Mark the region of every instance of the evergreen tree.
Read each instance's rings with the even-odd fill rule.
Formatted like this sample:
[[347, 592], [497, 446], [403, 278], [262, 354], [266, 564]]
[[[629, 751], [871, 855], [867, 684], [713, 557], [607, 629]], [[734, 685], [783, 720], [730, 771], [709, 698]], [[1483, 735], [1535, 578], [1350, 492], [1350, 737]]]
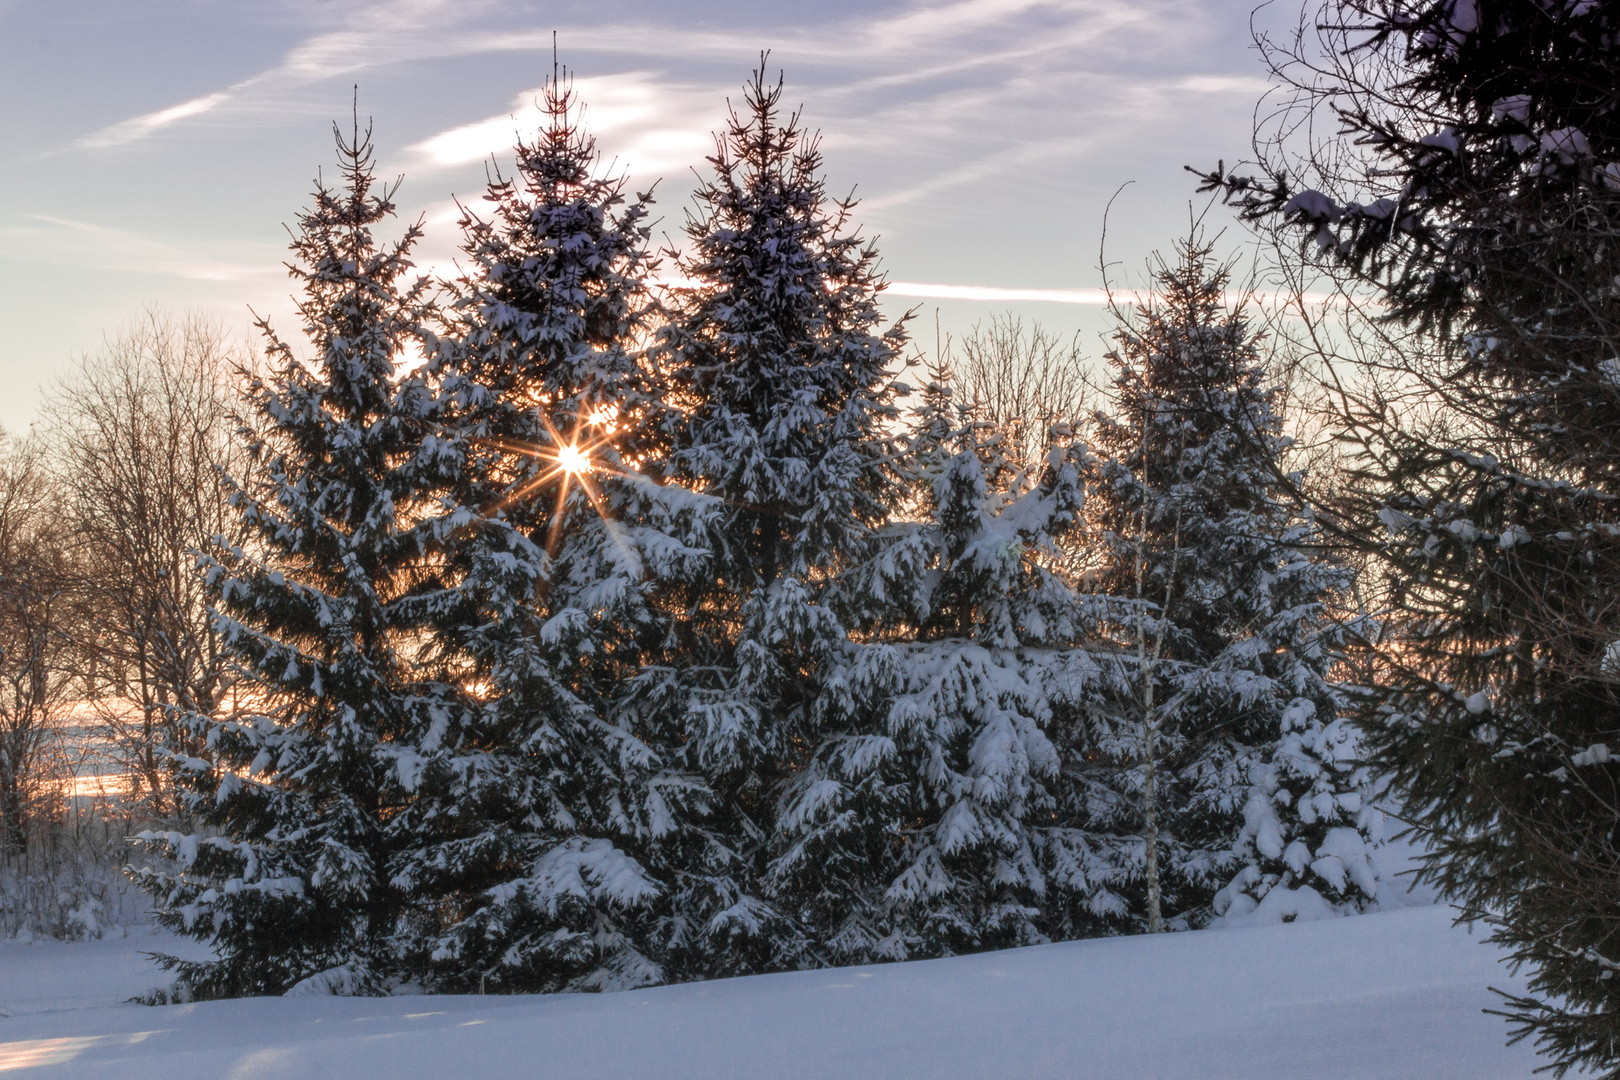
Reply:
[[393, 214], [392, 189], [374, 187], [370, 132], [336, 133], [344, 187], [316, 186], [313, 208], [300, 216], [290, 271], [304, 288], [299, 307], [313, 355], [307, 364], [261, 320], [273, 373], [249, 386], [251, 450], [263, 480], [231, 496], [254, 538], [206, 561], [226, 649], [243, 671], [242, 714], [190, 718], [211, 756], [181, 763], [198, 833], [146, 835], [145, 840], [175, 858], [176, 871], [144, 871], [142, 884], [157, 900], [162, 925], [212, 945], [216, 959], [201, 962], [162, 957], [182, 996], [211, 997], [290, 992], [374, 993], [397, 972], [393, 940], [406, 899], [385, 872], [393, 854], [388, 823], [405, 797], [393, 780], [392, 757], [411, 714], [410, 625], [400, 603], [422, 575], [429, 540], [416, 518], [424, 496], [424, 434], [431, 404], [415, 382], [395, 376], [401, 356], [425, 346], [423, 281], [407, 282], [418, 224], [393, 245], [378, 245], [371, 230]]
[[1087, 890], [1086, 850], [1052, 822], [1059, 756], [1047, 735], [1049, 682], [1073, 673], [1082, 604], [1053, 567], [1080, 525], [1079, 451], [1052, 450], [1036, 476], [1021, 466], [1022, 455], [972, 409], [954, 409], [943, 369], [924, 390], [910, 453], [918, 519], [894, 524], [871, 559], [841, 574], [837, 588], [876, 614], [861, 624], [861, 641], [848, 644], [825, 664], [814, 753], [786, 790], [778, 826], [784, 847], [771, 865], [772, 892], [793, 909], [831, 963], [856, 963], [938, 956], [1042, 942], [1042, 906], [1064, 889]]
[[816, 140], [801, 133], [796, 115], [780, 121], [781, 83], [767, 84], [762, 61], [718, 145], [687, 230], [691, 248], [678, 267], [694, 285], [673, 291], [668, 324], [660, 332], [660, 357], [680, 414], [672, 423], [671, 474], [678, 482], [720, 504], [706, 543], [714, 560], [703, 580], [668, 595], [677, 622], [662, 664], [647, 668], [638, 693], [643, 708], [688, 769], [705, 777], [716, 800], [702, 837], [682, 854], [670, 932], [683, 975], [732, 974], [813, 962], [791, 909], [773, 904], [760, 887], [781, 787], [800, 767], [814, 734], [822, 668], [845, 645], [847, 628], [824, 600], [840, 568], [864, 556], [893, 504], [897, 485], [889, 425], [897, 416], [892, 379], [903, 337], [901, 326], [879, 330], [877, 254], [848, 226], [854, 203], [831, 201], [825, 192]]
[[[1274, 75], [1297, 92], [1275, 131], [1257, 132], [1258, 174], [1206, 176], [1260, 226], [1301, 242], [1296, 267], [1333, 274], [1351, 299], [1375, 297], [1378, 334], [1399, 339], [1357, 371], [1339, 364], [1337, 425], [1353, 449], [1344, 500], [1330, 508], [1341, 536], [1357, 539], [1382, 572], [1396, 646], [1380, 652], [1377, 683], [1362, 712], [1372, 762], [1387, 774], [1431, 853], [1422, 873], [1471, 917], [1484, 917], [1516, 962], [1531, 964], [1530, 994], [1512, 1003], [1517, 1038], [1534, 1033], [1558, 1075], [1577, 1067], [1620, 1077], [1620, 953], [1611, 934], [1614, 869], [1620, 850], [1615, 811], [1617, 712], [1615, 591], [1620, 580], [1620, 443], [1614, 417], [1620, 398], [1620, 294], [1615, 287], [1620, 202], [1620, 4], [1583, 0], [1329, 0], [1291, 50], [1267, 49]], [[1314, 112], [1333, 114], [1322, 141], [1294, 140]]]
[[1268, 383], [1256, 336], [1242, 316], [1221, 306], [1229, 275], [1196, 239], [1181, 244], [1179, 260], [1156, 274], [1160, 295], [1115, 337], [1114, 412], [1096, 417], [1096, 458], [1088, 475], [1088, 514], [1104, 559], [1096, 577], [1098, 592], [1112, 599], [1104, 612], [1105, 662], [1114, 697], [1079, 745], [1088, 811], [1097, 829], [1140, 838], [1119, 848], [1121, 900], [1150, 931], [1205, 922], [1213, 899], [1218, 911], [1250, 908], [1274, 889], [1311, 888], [1333, 905], [1364, 905], [1373, 895], [1355, 774], [1343, 758], [1339, 695], [1329, 675], [1342, 638], [1323, 609], [1348, 583], [1346, 571], [1319, 557], [1315, 529], [1278, 481], [1289, 440], [1281, 434], [1277, 388]]
[[417, 601], [434, 634], [429, 656], [440, 676], [419, 704], [421, 720], [399, 776], [415, 798], [395, 822], [401, 854], [394, 864], [395, 885], [411, 893], [422, 916], [414, 969], [434, 988], [522, 990], [616, 989], [663, 980], [653, 903], [666, 888], [646, 859], [659, 840], [702, 809], [703, 785], [668, 768], [619, 698], [665, 630], [649, 592], [660, 579], [702, 560], [703, 552], [668, 535], [697, 504], [678, 489], [658, 487], [634, 471], [658, 450], [659, 405], [634, 352], [647, 324], [646, 195], [626, 204], [623, 179], [603, 178], [594, 142], [577, 126], [577, 98], [555, 77], [545, 87], [546, 124], [533, 143], [519, 141], [515, 176], [495, 175], [486, 195], [488, 219], [468, 212], [462, 222], [467, 262], [446, 343], [435, 364], [448, 456], [457, 461], [457, 479], [434, 526], [446, 552], [443, 585]]
[[1280, 714], [1280, 736], [1272, 744], [1259, 748], [1258, 762], [1250, 769], [1251, 786], [1243, 810], [1243, 828], [1235, 848], [1242, 869], [1213, 897], [1213, 911], [1229, 925], [1317, 918], [1333, 914], [1367, 911], [1375, 905], [1380, 889], [1369, 849], [1382, 835], [1380, 810], [1363, 802], [1371, 789], [1360, 755], [1359, 740], [1348, 717], [1318, 715], [1316, 701], [1298, 697]]

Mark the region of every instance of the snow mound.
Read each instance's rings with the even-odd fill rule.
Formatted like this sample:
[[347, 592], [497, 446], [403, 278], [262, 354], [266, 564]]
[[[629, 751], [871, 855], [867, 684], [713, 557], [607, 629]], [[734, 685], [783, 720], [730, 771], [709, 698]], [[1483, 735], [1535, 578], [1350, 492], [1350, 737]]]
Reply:
[[755, 977], [595, 996], [256, 999], [152, 1008], [112, 1003], [161, 980], [138, 953], [176, 943], [152, 937], [73, 944], [0, 946], [0, 1075], [133, 1080], [332, 1078], [395, 1080], [432, 1077], [708, 1080], [775, 1078], [979, 1080], [1014, 1078], [1261, 1080], [1521, 1080], [1538, 1062], [1528, 1046], [1505, 1047], [1503, 1023], [1480, 1012], [1495, 1000], [1486, 987], [1519, 988], [1492, 947], [1451, 924], [1448, 908], [1425, 907], [1309, 923], [1067, 943], [944, 960]]

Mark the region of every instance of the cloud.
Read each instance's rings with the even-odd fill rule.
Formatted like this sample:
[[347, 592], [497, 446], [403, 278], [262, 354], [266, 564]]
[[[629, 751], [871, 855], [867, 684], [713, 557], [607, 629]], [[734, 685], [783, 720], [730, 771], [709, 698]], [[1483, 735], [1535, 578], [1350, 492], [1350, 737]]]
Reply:
[[100, 148], [120, 145], [136, 141], [182, 120], [212, 111], [232, 97], [230, 91], [221, 91], [192, 99], [170, 107], [126, 120], [92, 133], [78, 140], [77, 145], [87, 148]]
[[960, 0], [942, 5], [920, 5], [905, 14], [870, 20], [861, 30], [862, 51], [870, 55], [891, 55], [895, 52], [932, 51], [939, 43], [969, 36], [982, 43], [986, 34], [1004, 33], [1019, 26], [1019, 17], [1040, 13], [1083, 15], [1076, 22], [1097, 32], [1146, 18], [1151, 5], [1122, 3], [1111, 0], [1085, 0], [1081, 2], [1053, 3], [1048, 0]]
[[[611, 24], [558, 27], [565, 56], [593, 73], [574, 83], [585, 105], [584, 123], [613, 172], [628, 173], [639, 189], [661, 175], [680, 188], [713, 147], [712, 137], [761, 45], [791, 75], [786, 106], [809, 101], [805, 126], [825, 132], [834, 183], [862, 180], [862, 211], [887, 236], [938, 229], [967, 210], [969, 230], [991, 221], [997, 203], [1097, 181], [1129, 153], [1172, 153], [1205, 117], [1232, 112], [1238, 98], [1258, 98], [1265, 81], [1227, 65], [1205, 47], [1216, 0], [905, 0], [825, 16], [807, 11], [792, 22], [704, 25], [698, 9], [629, 0]], [[508, 3], [391, 0], [352, 7], [321, 7], [321, 18], [337, 15], [259, 72], [227, 88], [118, 123], [78, 142], [82, 148], [124, 145], [222, 111], [245, 130], [330, 100], [330, 84], [315, 93], [310, 86], [392, 67], [384, 83], [436, 79], [486, 58], [523, 53], [549, 60], [552, 30], [513, 22], [527, 18]], [[452, 111], [439, 130], [416, 128], [410, 144], [382, 172], [402, 171], [414, 178], [473, 167], [492, 156], [505, 167], [516, 136], [532, 137], [543, 123], [539, 88], [479, 99], [487, 78], [446, 86]], [[448, 229], [434, 228], [423, 257], [449, 250]], [[436, 204], [435, 224], [460, 214], [451, 204]], [[1186, 185], [1178, 171], [1160, 186], [1168, 187]], [[184, 268], [185, 259], [162, 258], [157, 264]]]
[[37, 224], [2, 230], [21, 246], [38, 246], [38, 257], [99, 269], [165, 275], [194, 281], [215, 282], [266, 281], [284, 277], [280, 251], [267, 245], [235, 245], [224, 257], [202, 245], [186, 245], [79, 220], [43, 214], [29, 214], [26, 220]]
[[[722, 115], [720, 104], [708, 88], [671, 85], [649, 71], [575, 79], [574, 88], [584, 105], [583, 122], [590, 135], [597, 138], [614, 171], [627, 171], [638, 177], [657, 176], [695, 163], [713, 148], [711, 130]], [[451, 168], [494, 156], [504, 159], [512, 148], [516, 137], [530, 138], [547, 121], [541, 104], [543, 87], [517, 94], [510, 112], [440, 132], [407, 148], [415, 158], [411, 169], [417, 172]]]
[[396, 0], [359, 9], [349, 17], [349, 28], [316, 34], [290, 49], [278, 64], [219, 91], [113, 124], [76, 140], [74, 146], [86, 149], [98, 149], [134, 143], [177, 123], [230, 105], [249, 106], [253, 97], [274, 96], [281, 90], [410, 59], [446, 55], [444, 24], [477, 12], [484, 5], [438, 0]]
[[1257, 98], [1274, 88], [1269, 81], [1259, 77], [1243, 75], [1194, 75], [1180, 79], [1176, 84], [1176, 88], [1198, 93], [1234, 93], [1250, 99]]
[[1042, 302], [1102, 306], [1110, 303], [1107, 290], [1091, 288], [1063, 290], [1034, 288], [1030, 289], [967, 285], [934, 284], [896, 281], [887, 283], [886, 295], [912, 298], [980, 301], [1002, 303], [1025, 302]]
[[[1162, 299], [1159, 293], [1130, 289], [1107, 290], [1098, 288], [1052, 289], [897, 282], [887, 283], [886, 295], [909, 298], [978, 301], [1000, 304], [1029, 302], [1092, 306], [1107, 306], [1115, 302], [1123, 306], [1156, 302]], [[1268, 291], [1229, 291], [1221, 294], [1220, 302], [1231, 309], [1252, 303], [1266, 308], [1285, 307], [1301, 302], [1309, 306], [1341, 305], [1347, 301], [1339, 294], [1310, 292], [1300, 295]]]
[[[720, 32], [651, 18], [615, 24], [558, 28], [569, 55], [634, 54], [687, 64], [700, 60], [748, 60], [763, 45], [773, 48], [773, 62], [831, 66], [840, 73], [828, 89], [832, 95], [865, 96], [875, 89], [945, 78], [971, 68], [1010, 67], [1027, 78], [1030, 59], [1043, 55], [1084, 56], [1084, 49], [1126, 27], [1150, 22], [1159, 8], [1188, 0], [960, 0], [941, 4], [911, 4], [901, 13], [833, 20], [816, 26]], [[181, 121], [228, 105], [250, 107], [250, 99], [282, 98], [288, 89], [408, 62], [495, 53], [550, 51], [552, 30], [503, 27], [498, 31], [477, 25], [482, 15], [506, 16], [500, 5], [424, 0], [396, 0], [354, 10], [343, 27], [314, 34], [287, 51], [277, 64], [223, 90], [115, 124], [79, 140], [80, 147], [97, 148], [134, 142]], [[429, 153], [448, 157], [490, 139], [469, 123]], [[875, 65], [877, 70], [849, 79], [849, 68]], [[659, 157], [657, 139], [643, 149], [646, 157]]]

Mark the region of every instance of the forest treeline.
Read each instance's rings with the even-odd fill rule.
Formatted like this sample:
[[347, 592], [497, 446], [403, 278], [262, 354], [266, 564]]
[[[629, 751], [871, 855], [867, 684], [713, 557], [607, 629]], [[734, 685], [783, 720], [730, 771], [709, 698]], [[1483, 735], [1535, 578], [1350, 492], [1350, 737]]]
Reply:
[[64, 611], [36, 668], [76, 713], [103, 716], [135, 781], [148, 856], [133, 867], [165, 923], [214, 943], [217, 961], [175, 964], [180, 997], [328, 990], [606, 989], [741, 973], [935, 956], [1083, 936], [1368, 909], [1380, 890], [1368, 852], [1379, 831], [1338, 688], [1349, 577], [1281, 481], [1291, 449], [1261, 332], [1223, 304], [1228, 272], [1195, 240], [1159, 269], [1159, 294], [1119, 330], [1106, 409], [1087, 412], [1076, 351], [1002, 319], [927, 363], [880, 313], [877, 255], [822, 186], [820, 155], [761, 68], [748, 86], [690, 216], [679, 288], [656, 288], [645, 199], [604, 175], [567, 83], [547, 87], [546, 124], [462, 220], [463, 277], [439, 284], [413, 274], [414, 225], [393, 229], [392, 189], [375, 182], [368, 131], [339, 134], [341, 185], [318, 188], [292, 246], [307, 351], [267, 325], [257, 366], [232, 365], [206, 326], [153, 320], [56, 392], [48, 444], [12, 455], [71, 508], [37, 517], [37, 550], [62, 554]]
[[422, 227], [395, 222], [392, 188], [374, 179], [369, 128], [337, 133], [342, 182], [317, 188], [293, 235], [302, 341], [262, 322], [263, 357], [232, 367], [206, 328], [154, 322], [62, 386], [41, 438], [10, 445], [0, 498], [7, 709], [0, 747], [0, 840], [15, 860], [34, 844], [24, 792], [53, 709], [100, 717], [142, 798], [134, 875], [165, 925], [213, 945], [212, 961], [164, 960], [177, 979], [160, 999], [296, 992], [603, 990], [736, 974], [939, 956], [1079, 937], [1351, 914], [1395, 896], [1372, 855], [1391, 807], [1425, 850], [1419, 874], [1532, 968], [1531, 997], [1505, 999], [1504, 1012], [1563, 1068], [1613, 1069], [1617, 812], [1615, 591], [1620, 182], [1614, 4], [1329, 1], [1289, 39], [1260, 41], [1282, 97], [1256, 133], [1256, 161], [1199, 175], [1265, 239], [1293, 316], [1261, 322], [1231, 295], [1229, 270], [1196, 234], [1155, 265], [1152, 295], [1121, 315], [1099, 386], [1085, 387], [1071, 350], [1002, 321], [927, 359], [881, 313], [877, 252], [823, 186], [819, 150], [760, 66], [708, 162], [678, 252], [651, 249], [647, 198], [603, 172], [566, 79], [547, 84], [544, 124], [463, 214], [459, 278], [430, 282], [410, 264]]

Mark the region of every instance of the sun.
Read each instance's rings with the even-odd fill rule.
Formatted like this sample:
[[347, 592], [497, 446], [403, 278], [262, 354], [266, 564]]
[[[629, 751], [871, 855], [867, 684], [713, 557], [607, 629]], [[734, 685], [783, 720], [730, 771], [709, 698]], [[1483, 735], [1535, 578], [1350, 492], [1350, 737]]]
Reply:
[[[510, 505], [529, 498], [548, 486], [554, 487], [556, 510], [551, 516], [551, 533], [547, 541], [548, 552], [555, 547], [563, 524], [570, 516], [567, 509], [571, 492], [577, 487], [598, 515], [607, 521], [609, 512], [597, 488], [599, 482], [613, 476], [623, 475], [614, 456], [596, 457], [596, 453], [609, 445], [617, 411], [602, 405], [577, 417], [574, 431], [569, 435], [561, 434], [542, 412], [537, 418], [549, 438], [542, 444], [496, 438], [487, 440], [507, 453], [529, 459], [540, 467], [525, 470], [528, 474], [506, 494], [499, 505]], [[592, 437], [586, 437], [586, 427], [597, 429]]]
[[588, 455], [578, 447], [572, 444], [565, 444], [558, 448], [556, 455], [557, 467], [564, 472], [576, 475], [587, 473], [591, 471], [591, 464]]

